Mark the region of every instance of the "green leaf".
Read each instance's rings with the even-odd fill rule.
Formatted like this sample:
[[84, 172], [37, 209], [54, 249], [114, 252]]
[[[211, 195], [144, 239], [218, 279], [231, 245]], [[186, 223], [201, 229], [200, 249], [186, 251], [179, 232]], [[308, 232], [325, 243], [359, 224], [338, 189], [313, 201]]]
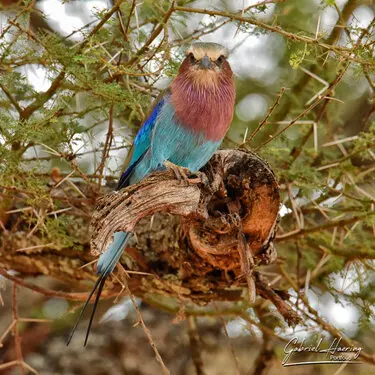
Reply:
[[329, 6], [335, 6], [336, 2], [336, 0], [324, 0], [325, 3]]

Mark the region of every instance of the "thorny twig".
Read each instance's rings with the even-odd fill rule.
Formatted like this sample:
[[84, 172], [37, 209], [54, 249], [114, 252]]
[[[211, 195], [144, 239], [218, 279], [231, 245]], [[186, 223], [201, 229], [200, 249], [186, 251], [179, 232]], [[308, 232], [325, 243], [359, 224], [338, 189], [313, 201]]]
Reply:
[[102, 153], [102, 158], [100, 164], [94, 174], [99, 173], [98, 186], [101, 187], [102, 178], [104, 177], [103, 174], [104, 169], [106, 161], [109, 155], [109, 151], [110, 151], [113, 138], [113, 116], [114, 104], [110, 105], [109, 113], [108, 128], [105, 142], [104, 147]]
[[269, 109], [264, 119], [260, 122], [258, 126], [253, 132], [248, 139], [246, 139], [243, 145], [245, 145], [250, 144], [253, 139], [263, 126], [268, 124], [268, 121], [274, 110], [279, 104], [280, 100], [282, 96], [286, 90], [286, 88], [282, 87], [274, 103]]
[[6, 336], [12, 331], [15, 350], [14, 349], [16, 359], [15, 360], [0, 364], [0, 370], [3, 370], [7, 368], [18, 366], [20, 370], [22, 375], [26, 374], [25, 370], [27, 370], [37, 375], [38, 375], [38, 372], [25, 362], [23, 358], [22, 349], [22, 343], [19, 330], [19, 322], [25, 322], [30, 321], [39, 322], [43, 322], [43, 320], [35, 319], [23, 319], [19, 317], [18, 309], [17, 292], [17, 287], [16, 283], [12, 283], [12, 321], [0, 337], [0, 348], [2, 347], [2, 343]]
[[278, 33], [293, 41], [297, 41], [309, 44], [317, 45], [344, 57], [351, 61], [357, 62], [366, 65], [372, 66], [374, 63], [368, 60], [365, 60], [351, 56], [351, 49], [345, 47], [329, 45], [314, 38], [306, 36], [303, 36], [288, 32], [277, 26], [273, 26], [259, 20], [255, 18], [244, 17], [234, 14], [228, 12], [212, 10], [208, 9], [192, 8], [180, 6], [175, 6], [173, 11], [178, 11], [190, 13], [207, 14], [212, 16], [216, 16], [225, 17], [242, 22], [251, 24], [272, 32]]
[[[230, 339], [227, 327], [226, 322], [222, 315], [219, 315], [219, 318], [222, 324], [223, 329], [228, 342], [235, 365], [236, 371], [236, 375], [241, 375], [239, 360], [234, 348], [232, 341]], [[214, 302], [214, 306], [216, 310], [217, 310], [219, 314], [220, 312], [215, 303]]]
[[136, 312], [138, 320], [138, 323], [140, 323], [147, 337], [149, 343], [155, 354], [157, 360], [160, 365], [164, 375], [170, 375], [170, 372], [166, 366], [158, 350], [156, 345], [153, 340], [152, 335], [150, 331], [146, 325], [144, 321], [140, 310], [136, 302], [133, 294], [129, 288], [127, 280], [129, 277], [125, 269], [120, 265], [119, 268], [124, 276], [121, 280], [126, 291], [128, 295], [131, 300]]
[[201, 344], [196, 322], [196, 318], [192, 316], [188, 316], [187, 318], [188, 332], [190, 343], [192, 358], [196, 371], [196, 375], [205, 375], [206, 373], [204, 370], [203, 366], [202, 355], [201, 357], [202, 351]]

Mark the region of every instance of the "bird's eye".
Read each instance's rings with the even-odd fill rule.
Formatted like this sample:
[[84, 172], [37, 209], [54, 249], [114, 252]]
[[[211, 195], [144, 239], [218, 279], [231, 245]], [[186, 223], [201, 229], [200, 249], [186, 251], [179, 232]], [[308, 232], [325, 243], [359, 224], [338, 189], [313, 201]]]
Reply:
[[217, 65], [219, 65], [219, 66], [223, 63], [225, 59], [224, 55], [220, 55], [218, 59], [216, 61]]

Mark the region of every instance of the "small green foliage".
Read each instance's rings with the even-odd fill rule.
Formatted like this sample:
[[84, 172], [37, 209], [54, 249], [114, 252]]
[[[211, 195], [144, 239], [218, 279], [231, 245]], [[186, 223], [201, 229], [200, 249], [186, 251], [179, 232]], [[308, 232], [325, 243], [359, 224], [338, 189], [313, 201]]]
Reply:
[[43, 234], [47, 236], [47, 241], [52, 241], [58, 247], [64, 248], [65, 247], [69, 248], [74, 247], [74, 242], [71, 233], [69, 233], [69, 229], [72, 225], [73, 221], [71, 217], [63, 215], [61, 215], [58, 219], [54, 218], [46, 218], [45, 223], [45, 231]]
[[335, 6], [336, 2], [336, 0], [323, 0], [326, 5], [331, 6]]
[[306, 57], [310, 55], [310, 51], [307, 45], [307, 43], [304, 48], [305, 49], [300, 49], [295, 52], [291, 54], [289, 61], [290, 66], [294, 69], [296, 69], [302, 64]]

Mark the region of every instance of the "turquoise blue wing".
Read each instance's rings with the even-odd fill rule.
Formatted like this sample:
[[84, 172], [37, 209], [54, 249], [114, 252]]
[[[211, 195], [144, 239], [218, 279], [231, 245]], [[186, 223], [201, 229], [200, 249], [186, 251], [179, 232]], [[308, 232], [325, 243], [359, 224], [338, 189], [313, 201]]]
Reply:
[[135, 138], [132, 146], [125, 161], [124, 169], [126, 169], [121, 176], [116, 190], [119, 190], [129, 185], [129, 180], [132, 173], [137, 165], [141, 160], [150, 147], [151, 143], [151, 134], [154, 127], [157, 119], [165, 103], [165, 99], [163, 97], [155, 106], [150, 115], [144, 123], [138, 132]]

